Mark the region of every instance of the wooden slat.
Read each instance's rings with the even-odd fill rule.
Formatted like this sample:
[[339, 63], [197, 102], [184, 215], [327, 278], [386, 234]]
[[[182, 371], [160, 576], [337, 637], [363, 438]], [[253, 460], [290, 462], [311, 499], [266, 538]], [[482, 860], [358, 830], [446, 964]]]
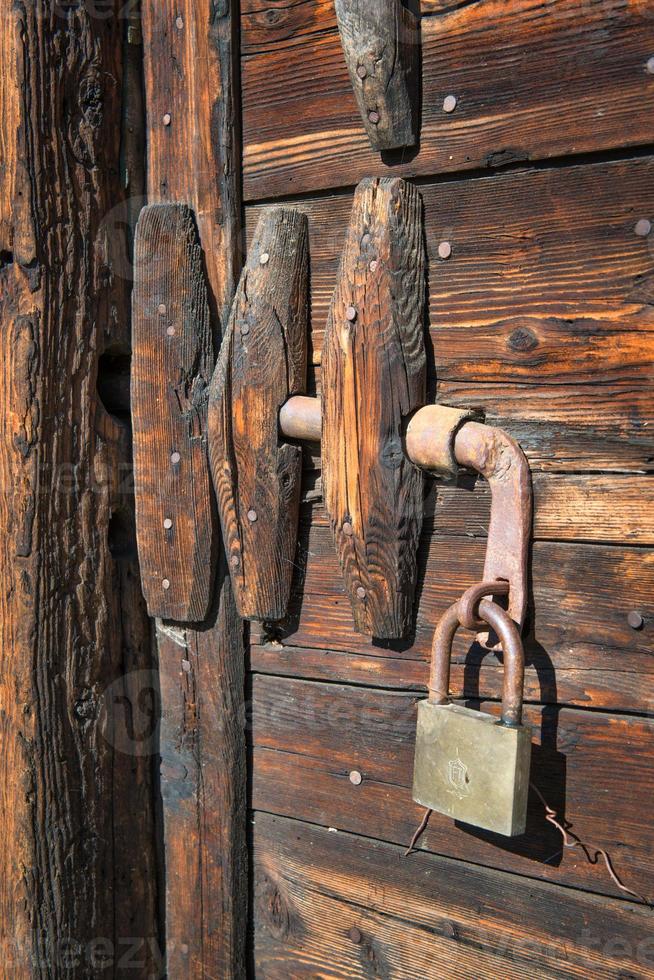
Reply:
[[[124, 276], [126, 226], [109, 220], [125, 207], [119, 164], [123, 86], [123, 25], [118, 2], [109, 2], [101, 19], [79, 6], [64, 15], [52, 5], [3, 3], [0, 39], [0, 362], [3, 366], [0, 399], [0, 739], [0, 973], [15, 980], [114, 973], [114, 951], [136, 950], [144, 976], [158, 973], [152, 761], [141, 749], [142, 716], [137, 709], [152, 694], [146, 613], [139, 595], [132, 500], [125, 488], [130, 456], [128, 427], [106, 409], [100, 391], [108, 392], [104, 369], [108, 352], [129, 352], [129, 284]], [[135, 721], [124, 742], [125, 718]]]
[[[269, 978], [314, 977], [328, 970], [330, 976], [367, 978], [377, 976], [448, 980], [483, 976], [508, 978], [615, 978], [618, 970], [633, 977], [649, 977], [654, 963], [650, 938], [651, 927], [647, 911], [581, 893], [563, 892], [560, 888], [425, 853], [414, 853], [409, 858], [396, 846], [255, 811], [254, 818], [254, 867], [255, 965], [257, 974]], [[620, 937], [613, 949], [609, 937]]]
[[273, 208], [263, 213], [239, 283], [209, 394], [209, 452], [229, 567], [239, 613], [246, 619], [278, 620], [286, 614], [290, 592], [298, 524], [302, 462], [301, 448], [279, 437], [279, 411], [288, 398], [306, 391], [308, 279], [307, 218], [293, 209]]
[[[420, 188], [424, 203], [428, 267], [429, 308], [435, 371], [439, 381], [561, 384], [652, 383], [654, 315], [651, 310], [654, 293], [650, 240], [634, 233], [637, 218], [654, 214], [654, 158], [632, 161], [503, 175], [492, 178], [426, 184]], [[309, 218], [312, 271], [312, 360], [319, 363], [327, 314], [352, 200], [350, 193], [296, 202]], [[449, 241], [453, 254], [445, 261], [438, 256], [440, 242]], [[248, 225], [257, 220], [259, 207], [251, 207], [247, 214]]]
[[[194, 980], [208, 976], [242, 978], [245, 974], [245, 920], [247, 916], [247, 890], [244, 793], [246, 774], [245, 746], [240, 717], [244, 679], [244, 642], [223, 557], [219, 566], [213, 606], [200, 630], [183, 630], [181, 644], [178, 624], [167, 624], [173, 631], [156, 630], [162, 700], [162, 758], [172, 758], [172, 765], [162, 771], [162, 928], [166, 938], [166, 972], [179, 980]], [[240, 179], [237, 20], [232, 3], [216, 4], [209, 0], [143, 0], [144, 70], [147, 113], [147, 186], [149, 201], [179, 201], [190, 205], [197, 217], [215, 333], [226, 324], [240, 267]], [[179, 752], [184, 762], [175, 764]]]
[[[532, 557], [533, 591], [525, 639], [526, 659], [540, 669], [617, 669], [651, 673], [654, 612], [652, 583], [654, 552], [642, 549], [544, 542], [535, 543]], [[428, 659], [437, 618], [471, 585], [480, 580], [485, 550], [484, 541], [465, 537], [448, 536], [423, 539], [418, 561], [421, 572], [413, 638], [402, 642], [380, 644], [352, 632], [347, 601], [343, 593], [328, 530], [317, 526], [301, 539], [297, 558], [296, 601], [291, 605], [292, 617], [277, 637], [286, 645], [386, 656], [389, 650], [407, 659]], [[454, 660], [461, 663], [470, 649], [472, 635], [459, 631], [454, 646]], [[632, 609], [640, 612], [646, 623], [639, 631], [628, 626], [627, 617]]]
[[[575, 0], [558, 0], [544, 8], [540, 0], [490, 1], [464, 4], [445, 16], [422, 17], [423, 111], [419, 154], [401, 152], [384, 162], [371, 150], [362, 127], [339, 42], [333, 6], [320, 0], [285, 7], [249, 0], [244, 9], [244, 49], [247, 53], [243, 68], [245, 193], [248, 199], [350, 185], [369, 173], [430, 174], [554, 157], [652, 142], [650, 108], [654, 79], [644, 68], [651, 53], [650, 10], [645, 0], [609, 0], [581, 5]], [[443, 111], [443, 100], [452, 93], [459, 100], [453, 113]]]
[[[397, 655], [390, 651], [376, 651], [370, 654], [320, 648], [296, 647], [275, 640], [264, 644], [253, 644], [250, 650], [250, 667], [252, 672], [402, 690], [427, 691], [428, 661], [426, 656], [420, 659]], [[643, 672], [626, 669], [614, 669], [556, 667], [556, 671], [549, 667], [528, 665], [525, 672], [524, 698], [526, 702], [566, 705], [610, 711], [626, 711], [645, 714], [652, 711], [651, 687], [654, 682], [654, 667], [645, 663]], [[475, 698], [480, 690], [486, 697], [499, 700], [502, 694], [502, 666], [496, 662], [480, 662], [480, 655], [471, 654], [467, 664], [453, 663], [451, 671], [451, 692], [457, 697]]]
[[[413, 695], [368, 688], [254, 676], [252, 687], [252, 736], [254, 748], [253, 807], [407, 846], [423, 812], [411, 799], [417, 699]], [[606, 848], [613, 857], [616, 870], [632, 888], [649, 895], [654, 865], [653, 831], [646, 802], [654, 789], [654, 761], [651, 751], [651, 725], [647, 719], [568, 709], [527, 706], [524, 720], [535, 729], [530, 777], [548, 802], [570, 825], [571, 831], [594, 846]], [[622, 897], [602, 864], [590, 864], [580, 849], [563, 849], [560, 835], [545, 819], [543, 804], [530, 792], [527, 832], [515, 841], [458, 824], [435, 812], [419, 845], [427, 850], [592, 891]], [[362, 773], [361, 785], [354, 785], [348, 777], [353, 770]], [[483, 707], [499, 714], [498, 703]]]
[[[649, 515], [654, 512], [654, 482], [650, 475], [604, 474], [567, 474], [535, 472], [532, 476], [534, 503], [533, 538], [539, 541], [581, 541], [641, 546], [654, 545], [654, 522]], [[490, 492], [487, 482], [468, 473], [460, 475], [456, 485], [430, 480], [424, 502], [423, 535], [432, 533], [462, 535], [469, 537], [487, 538], [490, 509]], [[328, 518], [320, 503], [321, 485], [319, 472], [311, 471], [306, 474], [304, 497], [316, 502], [303, 508], [302, 519], [305, 524], [327, 526]]]
[[186, 205], [158, 204], [143, 208], [136, 228], [132, 314], [131, 414], [134, 439], [134, 470], [138, 545], [142, 585], [150, 615], [187, 622], [203, 620], [210, 605], [217, 552], [217, 523], [209, 470], [207, 420], [209, 389], [214, 363], [209, 309], [197, 229], [192, 211]]
[[323, 364], [322, 433], [321, 447], [324, 499], [357, 631], [380, 637], [401, 637], [409, 630], [417, 572], [416, 553], [422, 518], [423, 475], [403, 453], [403, 420], [424, 403], [426, 366], [424, 344], [424, 254], [421, 199], [416, 189], [402, 180], [363, 180], [356, 192], [327, 326]]

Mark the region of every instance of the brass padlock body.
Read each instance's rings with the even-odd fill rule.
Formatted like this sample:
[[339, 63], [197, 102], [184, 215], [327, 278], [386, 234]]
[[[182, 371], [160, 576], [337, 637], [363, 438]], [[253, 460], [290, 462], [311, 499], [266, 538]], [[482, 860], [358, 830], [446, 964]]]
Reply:
[[425, 700], [419, 703], [413, 790], [413, 798], [417, 803], [462, 822], [507, 836], [518, 836], [525, 831], [531, 752], [531, 729], [525, 725], [507, 726], [495, 717], [457, 704], [436, 704]]

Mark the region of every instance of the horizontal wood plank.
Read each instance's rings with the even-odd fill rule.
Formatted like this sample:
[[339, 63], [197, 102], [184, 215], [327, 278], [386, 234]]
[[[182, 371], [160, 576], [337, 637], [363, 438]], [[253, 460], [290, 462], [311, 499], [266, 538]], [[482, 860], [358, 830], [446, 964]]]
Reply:
[[[257, 975], [284, 980], [288, 977], [395, 977], [448, 980], [481, 976], [510, 978], [583, 977], [650, 976], [654, 963], [650, 920], [646, 911], [586, 894], [571, 894], [549, 884], [528, 882], [518, 876], [481, 868], [422, 852], [407, 856], [396, 846], [256, 811], [253, 822], [255, 961]], [[610, 945], [614, 936], [620, 936], [620, 944]], [[567, 913], [561, 916], [562, 901]]]
[[[253, 807], [400, 844], [407, 844], [424, 811], [411, 798], [417, 698], [412, 694], [254, 675], [252, 685], [252, 738], [254, 749]], [[617, 872], [633, 890], [649, 893], [654, 869], [654, 831], [646, 804], [654, 790], [654, 758], [651, 752], [652, 730], [650, 719], [527, 705], [524, 720], [534, 728], [531, 779], [549, 803], [570, 825], [570, 830], [595, 847], [604, 847], [612, 855]], [[562, 849], [560, 835], [546, 820], [542, 803], [531, 792], [526, 834], [513, 840], [458, 824], [435, 812], [419, 845], [429, 851], [609, 895], [621, 896], [602, 863], [590, 864], [580, 849]], [[363, 774], [360, 785], [353, 784], [348, 777], [353, 770]], [[498, 713], [498, 704], [485, 704], [485, 709]]]
[[[650, 675], [654, 667], [652, 632], [654, 625], [654, 552], [646, 549], [546, 542], [534, 543], [532, 559], [533, 582], [525, 641], [526, 662], [547, 673], [553, 669], [620, 670]], [[376, 642], [353, 632], [349, 602], [345, 596], [329, 531], [326, 527], [301, 528], [290, 620], [267, 635], [286, 645], [345, 651], [373, 656], [389, 656], [428, 661], [434, 629], [440, 615], [470, 586], [481, 579], [485, 547], [483, 540], [452, 536], [423, 538], [418, 561], [420, 572], [414, 635], [405, 641]], [[453, 647], [453, 661], [463, 663], [467, 656], [479, 661], [482, 651], [472, 644], [472, 634], [459, 631]], [[645, 620], [642, 629], [630, 628], [626, 616], [635, 609]], [[253, 631], [253, 641], [258, 643], [261, 635]]]
[[[634, 233], [637, 219], [654, 215], [654, 158], [502, 175], [491, 178], [425, 184], [420, 189], [424, 203], [428, 267], [428, 293], [434, 368], [438, 380], [461, 382], [598, 385], [637, 382], [651, 390], [654, 355], [654, 274], [652, 270], [652, 240]], [[352, 203], [351, 193], [296, 201], [309, 218], [312, 283], [311, 359], [316, 364], [320, 362], [327, 312]], [[259, 206], [247, 208], [247, 226], [250, 232], [260, 213]], [[453, 252], [445, 262], [437, 254], [442, 241], [448, 241]]]
[[[322, 0], [284, 5], [273, 0], [248, 0], [243, 11], [243, 112], [245, 196], [251, 199], [350, 185], [369, 173], [411, 176], [486, 167], [493, 168], [516, 162], [551, 158], [621, 146], [644, 145], [652, 141], [651, 104], [654, 78], [644, 67], [652, 53], [651, 10], [646, 0], [604, 0], [600, 4], [563, 0], [545, 5], [539, 0], [514, 0], [509, 4], [496, 0], [463, 4], [445, 14], [421, 19], [423, 105], [419, 152], [404, 150], [381, 157], [371, 149], [358, 111], [338, 35], [333, 5]], [[445, 113], [442, 103], [448, 94], [457, 97], [456, 111]]]

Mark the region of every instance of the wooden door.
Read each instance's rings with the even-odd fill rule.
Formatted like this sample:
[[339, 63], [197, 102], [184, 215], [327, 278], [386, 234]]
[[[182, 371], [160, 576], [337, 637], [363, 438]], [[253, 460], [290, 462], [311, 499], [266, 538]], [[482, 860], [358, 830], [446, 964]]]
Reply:
[[[242, 7], [243, 180], [249, 233], [266, 203], [283, 198], [310, 218], [312, 382], [319, 394], [322, 338], [356, 181], [367, 175], [399, 174], [416, 181], [423, 198], [428, 256], [430, 392], [444, 404], [476, 408], [520, 441], [532, 467], [535, 508], [525, 699], [535, 735], [531, 791], [527, 834], [508, 840], [433, 815], [413, 854], [404, 854], [423, 813], [411, 798], [416, 702], [424, 695], [431, 638], [438, 616], [481, 574], [489, 509], [487, 486], [464, 477], [456, 486], [430, 484], [425, 504], [414, 634], [409, 641], [380, 644], [355, 632], [321, 499], [319, 453], [307, 443], [303, 508], [292, 609], [287, 622], [250, 632], [254, 969], [256, 977], [651, 976], [654, 970], [651, 921], [647, 908], [617, 886], [597, 849], [604, 848], [623, 884], [651, 898], [653, 825], [647, 802], [654, 780], [652, 729], [652, 329], [654, 170], [649, 102], [654, 92], [652, 11], [643, 3], [422, 3], [422, 128], [419, 148], [382, 156], [370, 149], [353, 96], [331, 3], [309, 0], [292, 6], [247, 0]], [[472, 705], [500, 696], [500, 662], [462, 639], [454, 651], [453, 689]], [[588, 847], [568, 848], [546, 815], [543, 798], [564, 825]], [[439, 243], [451, 244], [450, 258], [439, 258]], [[457, 98], [454, 112], [443, 111], [447, 95]]]

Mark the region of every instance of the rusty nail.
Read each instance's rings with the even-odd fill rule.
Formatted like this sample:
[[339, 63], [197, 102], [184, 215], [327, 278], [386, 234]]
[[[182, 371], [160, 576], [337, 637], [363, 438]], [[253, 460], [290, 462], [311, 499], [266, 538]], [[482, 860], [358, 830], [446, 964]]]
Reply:
[[184, 21], [182, 17], [183, 16], [178, 16], [176, 19], [175, 23], [178, 30], [182, 30], [184, 26]]
[[364, 79], [367, 75], [367, 70], [366, 65], [360, 64], [357, 66], [356, 73], [360, 79]]
[[182, 659], [181, 663], [183, 671], [187, 673], [191, 671], [191, 665], [190, 661], [186, 659]]
[[170, 459], [172, 464], [176, 464], [180, 462], [181, 458], [180, 452], [174, 451], [171, 455]]
[[342, 526], [342, 530], [345, 535], [350, 537], [353, 533], [353, 525], [349, 522], [344, 522]]
[[172, 520], [169, 518], [165, 518], [163, 522], [164, 529], [168, 529], [172, 528], [172, 524], [173, 524]]
[[166, 127], [170, 126], [172, 118], [170, 113], [165, 113], [163, 117], [163, 123]]
[[452, 253], [452, 249], [451, 244], [447, 241], [441, 241], [438, 247], [438, 254], [441, 259], [445, 260], [449, 258]]
[[447, 113], [452, 113], [455, 109], [457, 105], [457, 98], [453, 95], [449, 95], [444, 98], [443, 104], [443, 110]]
[[168, 590], [170, 587], [170, 581], [166, 578], [165, 577], [162, 581], [162, 586], [164, 590]]
[[166, 332], [168, 336], [174, 336], [176, 331], [174, 326], [168, 326]]
[[158, 313], [161, 315], [165, 315], [167, 311], [167, 308], [165, 304], [161, 303], [158, 307]]
[[247, 517], [250, 522], [253, 523], [257, 521], [257, 514], [255, 510], [254, 509], [250, 509], [247, 513]]
[[369, 267], [370, 271], [374, 273], [377, 269], [378, 267], [378, 263], [376, 260], [372, 260], [369, 265]]
[[360, 785], [362, 781], [362, 775], [358, 770], [354, 770], [349, 773], [349, 778], [350, 782], [354, 785]]
[[643, 618], [641, 614], [634, 610], [635, 611], [630, 611], [627, 617], [627, 620], [630, 627], [636, 630], [642, 628], [644, 622]]
[[356, 590], [356, 594], [358, 598], [363, 599], [366, 597], [366, 590], [361, 586], [359, 586]]
[[261, 254], [259, 261], [262, 266], [265, 266], [269, 261], [270, 257], [269, 253], [265, 252]]
[[646, 65], [646, 69], [650, 74], [654, 74], [654, 55], [647, 60]]
[[355, 322], [357, 315], [357, 310], [352, 306], [348, 306], [345, 313], [346, 319], [351, 322]]
[[378, 112], [374, 110], [368, 113], [368, 117], [370, 122], [374, 125], [378, 124], [380, 120], [380, 116]]
[[237, 568], [240, 564], [240, 560], [239, 556], [235, 555], [233, 555], [230, 559], [230, 563], [233, 568]]
[[642, 237], [646, 237], [650, 234], [652, 227], [651, 222], [645, 218], [641, 218], [636, 224], [634, 228], [635, 234]]
[[357, 927], [351, 927], [348, 934], [351, 941], [355, 944], [360, 944], [362, 940], [362, 935], [360, 931]]

